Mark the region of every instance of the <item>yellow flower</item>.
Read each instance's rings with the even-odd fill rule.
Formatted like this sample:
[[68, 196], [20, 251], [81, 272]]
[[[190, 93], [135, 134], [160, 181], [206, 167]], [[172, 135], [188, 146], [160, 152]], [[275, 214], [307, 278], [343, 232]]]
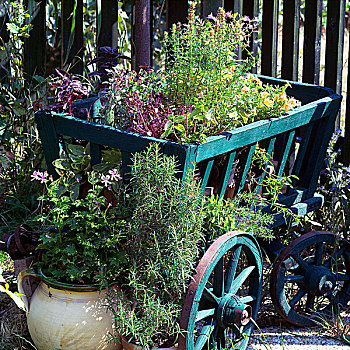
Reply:
[[252, 110], [252, 115], [255, 116], [257, 115], [257, 113], [255, 109]]
[[283, 110], [287, 111], [292, 109], [291, 105], [289, 103], [285, 103], [282, 107]]
[[273, 101], [269, 99], [266, 98], [263, 102], [265, 106], [272, 108], [273, 106]]
[[282, 93], [278, 95], [278, 96], [281, 102], [282, 101], [284, 102], [287, 101], [287, 98], [285, 94]]
[[289, 103], [293, 109], [295, 107], [297, 103], [295, 99], [291, 98], [289, 101]]
[[241, 90], [241, 91], [243, 94], [249, 92], [250, 90], [251, 89], [247, 86], [244, 86]]
[[262, 98], [266, 98], [268, 95], [269, 94], [265, 91], [261, 93]]

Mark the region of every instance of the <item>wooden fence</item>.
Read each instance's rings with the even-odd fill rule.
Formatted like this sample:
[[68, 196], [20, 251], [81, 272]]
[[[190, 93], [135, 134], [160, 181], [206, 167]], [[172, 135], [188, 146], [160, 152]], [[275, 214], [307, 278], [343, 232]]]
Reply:
[[[321, 60], [321, 52], [325, 49], [324, 77], [323, 84], [341, 94], [343, 85], [347, 86], [346, 91], [350, 91], [350, 74], [347, 75], [347, 82], [342, 81], [343, 66], [350, 58], [350, 44], [348, 52], [344, 53], [344, 42], [346, 21], [350, 22], [345, 10], [350, 10], [347, 0], [261, 0], [260, 5], [258, 0], [202, 0], [201, 11], [203, 16], [216, 12], [219, 6], [224, 6], [226, 10], [253, 17], [262, 16], [261, 37], [256, 33], [252, 39], [251, 50], [256, 54], [261, 53], [259, 74], [316, 84], [320, 84]], [[61, 64], [75, 62], [74, 73], [82, 73], [83, 69], [81, 58], [84, 52], [83, 43], [83, 0], [61, 0]], [[134, 0], [130, 16], [132, 25], [132, 52], [134, 68], [139, 66], [152, 64], [152, 26], [153, 4], [151, 0]], [[45, 74], [46, 48], [46, 0], [36, 1], [26, 0], [29, 12], [36, 15], [32, 18], [33, 29], [30, 36], [25, 42], [24, 53], [25, 57], [24, 68], [27, 74]], [[118, 0], [96, 0], [96, 14], [98, 12], [96, 49], [103, 46], [116, 47], [113, 32], [113, 26], [118, 19]], [[173, 23], [186, 21], [188, 5], [188, 0], [163, 0], [168, 29]], [[350, 93], [348, 93], [344, 115], [345, 121], [345, 144], [343, 149], [345, 165], [350, 163]], [[71, 35], [72, 19], [74, 17], [74, 36]], [[340, 126], [339, 117], [336, 128]], [[75, 16], [71, 16], [74, 10]], [[281, 59], [278, 58], [281, 51]]]

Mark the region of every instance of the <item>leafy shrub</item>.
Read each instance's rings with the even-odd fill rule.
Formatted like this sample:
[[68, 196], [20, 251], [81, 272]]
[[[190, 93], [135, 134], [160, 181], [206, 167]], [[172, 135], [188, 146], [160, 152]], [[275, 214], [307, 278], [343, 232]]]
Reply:
[[130, 227], [126, 235], [126, 249], [129, 262], [130, 270], [119, 294], [119, 301], [115, 308], [115, 316], [117, 329], [127, 340], [138, 343], [143, 347], [150, 347], [161, 344], [170, 339], [170, 343], [175, 341], [179, 330], [178, 320], [187, 287], [193, 273], [199, 250], [199, 244], [202, 239], [202, 232], [201, 227], [203, 215], [198, 186], [193, 179], [193, 175], [189, 176], [182, 182], [176, 177], [177, 169], [175, 159], [161, 154], [158, 145], [151, 145], [147, 150], [140, 154], [136, 154], [133, 159], [133, 178], [131, 183], [133, 190], [132, 198], [136, 206]]

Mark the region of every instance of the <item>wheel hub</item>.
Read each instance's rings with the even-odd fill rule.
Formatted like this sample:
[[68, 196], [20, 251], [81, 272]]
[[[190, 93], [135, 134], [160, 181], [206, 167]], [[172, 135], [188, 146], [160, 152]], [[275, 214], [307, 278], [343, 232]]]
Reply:
[[218, 324], [222, 327], [229, 327], [235, 324], [243, 326], [249, 323], [252, 315], [252, 307], [241, 302], [239, 298], [233, 294], [226, 294], [221, 300], [219, 304], [217, 315]]
[[318, 296], [331, 294], [334, 289], [336, 285], [336, 279], [329, 269], [323, 266], [310, 266], [307, 270], [305, 274], [305, 286], [307, 291], [314, 295], [318, 295]]

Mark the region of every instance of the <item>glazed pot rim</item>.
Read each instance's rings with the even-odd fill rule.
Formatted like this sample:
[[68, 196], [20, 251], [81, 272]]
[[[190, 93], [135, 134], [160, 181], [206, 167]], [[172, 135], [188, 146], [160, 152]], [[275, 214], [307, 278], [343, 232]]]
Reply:
[[101, 290], [106, 288], [102, 288], [100, 284], [89, 284], [83, 285], [66, 283], [57, 281], [46, 276], [43, 272], [41, 268], [39, 268], [37, 272], [38, 277], [41, 280], [50, 287], [61, 290], [66, 290], [78, 292], [91, 292]]

